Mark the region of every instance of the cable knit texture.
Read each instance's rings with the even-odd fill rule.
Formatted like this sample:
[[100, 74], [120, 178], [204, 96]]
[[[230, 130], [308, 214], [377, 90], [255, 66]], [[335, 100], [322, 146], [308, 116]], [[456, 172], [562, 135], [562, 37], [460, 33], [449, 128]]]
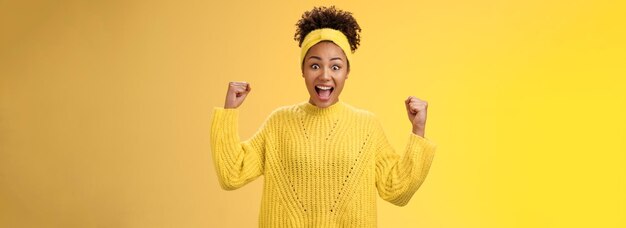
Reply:
[[241, 141], [238, 132], [238, 109], [215, 108], [211, 129], [211, 144], [213, 159], [221, 187], [227, 190], [237, 189], [264, 174], [265, 179], [259, 218], [259, 227], [377, 227], [376, 193], [385, 200], [400, 206], [406, 205], [425, 179], [430, 168], [436, 147], [434, 143], [420, 136], [411, 133], [403, 157], [396, 153], [388, 141], [379, 122], [372, 113], [355, 108], [340, 101], [327, 108], [319, 108], [307, 102], [276, 109], [265, 121], [259, 130], [249, 140]]

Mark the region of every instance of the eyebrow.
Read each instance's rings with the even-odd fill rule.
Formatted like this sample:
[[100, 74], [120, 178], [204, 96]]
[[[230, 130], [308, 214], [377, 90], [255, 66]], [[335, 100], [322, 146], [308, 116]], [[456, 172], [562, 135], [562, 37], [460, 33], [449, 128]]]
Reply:
[[[331, 61], [335, 60], [339, 60], [343, 61], [343, 59], [339, 57], [334, 57], [329, 60]], [[315, 59], [322, 60], [320, 57], [316, 56], [310, 56], [309, 59], [313, 58]]]

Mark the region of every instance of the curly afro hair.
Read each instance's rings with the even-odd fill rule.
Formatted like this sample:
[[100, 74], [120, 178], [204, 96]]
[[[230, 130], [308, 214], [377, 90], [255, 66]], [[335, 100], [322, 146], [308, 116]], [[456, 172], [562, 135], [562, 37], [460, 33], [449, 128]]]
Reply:
[[344, 11], [336, 8], [333, 6], [327, 7], [322, 6], [318, 7], [314, 7], [311, 11], [306, 11], [302, 16], [302, 17], [296, 24], [297, 29], [293, 40], [299, 41], [299, 46], [301, 47], [303, 41], [307, 34], [316, 29], [327, 28], [335, 29], [341, 31], [347, 38], [350, 44], [351, 52], [355, 52], [360, 43], [360, 35], [361, 29], [351, 12]]

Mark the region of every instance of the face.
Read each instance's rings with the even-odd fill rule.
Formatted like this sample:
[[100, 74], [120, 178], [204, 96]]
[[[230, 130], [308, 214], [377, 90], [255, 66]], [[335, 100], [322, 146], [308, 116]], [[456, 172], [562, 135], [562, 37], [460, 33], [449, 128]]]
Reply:
[[331, 41], [323, 41], [316, 44], [309, 49], [304, 59], [304, 63], [302, 67], [302, 71], [306, 86], [310, 96], [310, 103], [320, 108], [325, 108], [330, 106], [339, 101], [339, 96], [344, 86], [344, 82], [348, 77], [349, 72], [347, 59], [342, 49]]

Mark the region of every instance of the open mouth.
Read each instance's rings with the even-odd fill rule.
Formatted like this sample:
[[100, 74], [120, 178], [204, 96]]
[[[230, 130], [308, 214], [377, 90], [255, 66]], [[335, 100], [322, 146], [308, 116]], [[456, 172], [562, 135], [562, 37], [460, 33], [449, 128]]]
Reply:
[[330, 98], [330, 96], [334, 89], [335, 88], [331, 86], [317, 85], [316, 84], [315, 89], [316, 91], [319, 99], [323, 101], [329, 100]]

